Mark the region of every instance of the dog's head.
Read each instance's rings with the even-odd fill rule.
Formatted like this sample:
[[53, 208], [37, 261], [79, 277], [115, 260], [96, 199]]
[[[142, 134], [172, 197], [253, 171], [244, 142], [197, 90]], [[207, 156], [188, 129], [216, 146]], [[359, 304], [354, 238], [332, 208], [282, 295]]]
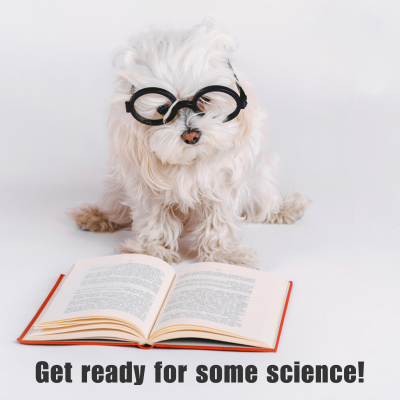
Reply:
[[170, 122], [155, 126], [146, 125], [133, 118], [131, 114], [125, 112], [125, 101], [129, 100], [134, 93], [146, 88], [160, 88], [174, 95], [169, 98], [161, 94], [149, 93], [138, 98], [134, 104], [135, 111], [143, 118], [153, 120], [167, 119], [177, 102], [187, 101], [191, 102], [196, 94], [202, 89], [211, 85], [222, 85], [238, 92], [235, 75], [229, 61], [231, 53], [235, 46], [233, 39], [229, 34], [216, 30], [207, 23], [188, 31], [153, 31], [132, 39], [129, 47], [121, 50], [116, 56], [115, 61], [119, 79], [117, 92], [114, 98], [113, 112], [117, 114], [111, 122], [113, 130], [117, 125], [124, 130], [124, 139], [118, 138], [117, 146], [132, 146], [136, 149], [126, 149], [122, 151], [135, 151], [135, 157], [156, 158], [161, 165], [191, 164], [200, 159], [206, 159], [220, 152], [229, 150], [238, 145], [249, 130], [249, 117], [243, 110], [237, 117], [226, 123], [226, 118], [237, 106], [234, 99], [228, 95], [220, 92], [211, 92], [199, 97], [195, 107], [182, 107]]

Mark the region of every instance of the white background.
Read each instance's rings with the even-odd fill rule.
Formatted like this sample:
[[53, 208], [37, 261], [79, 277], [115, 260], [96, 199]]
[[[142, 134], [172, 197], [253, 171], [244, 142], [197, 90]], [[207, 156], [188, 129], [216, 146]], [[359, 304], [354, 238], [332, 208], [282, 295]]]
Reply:
[[[78, 399], [154, 398], [201, 399], [206, 398], [257, 399], [398, 399], [399, 307], [400, 180], [399, 176], [400, 10], [397, 1], [314, 1], [156, 0], [70, 1], [18, 1], [3, 3], [0, 22], [1, 204], [1, 339], [0, 396], [5, 399]], [[109, 146], [105, 130], [105, 105], [113, 83], [111, 60], [114, 49], [125, 44], [129, 36], [154, 26], [190, 27], [209, 15], [215, 18], [217, 27], [233, 32], [240, 45], [235, 56], [236, 65], [246, 72], [269, 115], [272, 148], [281, 158], [280, 180], [283, 191], [298, 189], [314, 200], [311, 210], [294, 226], [246, 226], [244, 242], [257, 248], [261, 270], [271, 271], [295, 283], [279, 348], [276, 354], [199, 351], [152, 350], [90, 346], [64, 347], [25, 346], [15, 342], [61, 273], [65, 273], [77, 259], [110, 255], [128, 233], [96, 234], [80, 231], [65, 217], [64, 210], [80, 201], [96, 201], [106, 165]], [[365, 361], [365, 383], [266, 383], [266, 366], [292, 364], [296, 361], [305, 364], [345, 365]], [[121, 365], [127, 361], [147, 366], [144, 385], [79, 383], [81, 364]], [[196, 365], [253, 364], [259, 368], [258, 381], [253, 384], [195, 383]], [[56, 364], [73, 363], [73, 384], [36, 383], [34, 370], [38, 360]], [[154, 362], [189, 365], [185, 383], [154, 384]]]

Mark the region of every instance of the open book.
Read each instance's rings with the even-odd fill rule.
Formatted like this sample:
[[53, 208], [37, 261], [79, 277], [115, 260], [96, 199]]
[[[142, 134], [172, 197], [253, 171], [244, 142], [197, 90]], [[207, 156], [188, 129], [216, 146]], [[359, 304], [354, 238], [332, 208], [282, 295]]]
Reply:
[[276, 351], [292, 284], [274, 274], [221, 263], [198, 263], [185, 266], [176, 273], [171, 266], [158, 258], [136, 254], [124, 254], [93, 259], [80, 260], [72, 268], [66, 277], [61, 278], [32, 322], [18, 340], [27, 344], [86, 344], [137, 345], [141, 347], [153, 347], [211, 348], [231, 350]]

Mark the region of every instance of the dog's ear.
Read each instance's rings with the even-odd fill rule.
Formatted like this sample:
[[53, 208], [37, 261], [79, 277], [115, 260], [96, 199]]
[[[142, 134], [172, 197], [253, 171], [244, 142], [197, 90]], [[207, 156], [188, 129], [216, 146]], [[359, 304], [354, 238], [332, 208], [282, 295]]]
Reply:
[[118, 103], [110, 104], [108, 123], [108, 130], [110, 142], [110, 155], [109, 166], [116, 170], [119, 179], [123, 181], [131, 172], [132, 164], [136, 164], [137, 169], [141, 171], [140, 176], [145, 180], [147, 185], [155, 192], [162, 190], [167, 190], [172, 187], [172, 183], [169, 177], [164, 174], [161, 163], [151, 151], [149, 147], [148, 137], [149, 136], [145, 126], [133, 120]]
[[[163, 173], [163, 167], [161, 162], [150, 149], [148, 138], [149, 138], [148, 132], [140, 132], [142, 133], [137, 132], [135, 143], [132, 143], [132, 156], [128, 158], [130, 162], [134, 162], [141, 171], [141, 177], [145, 180], [147, 185], [156, 193], [162, 190], [170, 190], [172, 187], [172, 182], [170, 178]], [[140, 125], [139, 130], [145, 130], [146, 128]]]
[[239, 131], [235, 138], [234, 143], [236, 147], [240, 147], [242, 143], [249, 139], [250, 135], [251, 137], [252, 128], [251, 107], [248, 106], [240, 112], [240, 114], [236, 117], [238, 120], [240, 125], [239, 126]]

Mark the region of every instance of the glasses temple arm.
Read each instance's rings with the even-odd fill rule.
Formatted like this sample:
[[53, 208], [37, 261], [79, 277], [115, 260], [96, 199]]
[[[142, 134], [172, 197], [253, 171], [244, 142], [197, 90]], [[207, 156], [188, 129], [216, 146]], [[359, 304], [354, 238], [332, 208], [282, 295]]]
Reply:
[[244, 91], [240, 84], [238, 79], [235, 73], [231, 64], [230, 60], [228, 60], [228, 64], [232, 71], [236, 81], [236, 85], [239, 91], [239, 96], [242, 103], [242, 109], [244, 109], [247, 105], [247, 96]]

